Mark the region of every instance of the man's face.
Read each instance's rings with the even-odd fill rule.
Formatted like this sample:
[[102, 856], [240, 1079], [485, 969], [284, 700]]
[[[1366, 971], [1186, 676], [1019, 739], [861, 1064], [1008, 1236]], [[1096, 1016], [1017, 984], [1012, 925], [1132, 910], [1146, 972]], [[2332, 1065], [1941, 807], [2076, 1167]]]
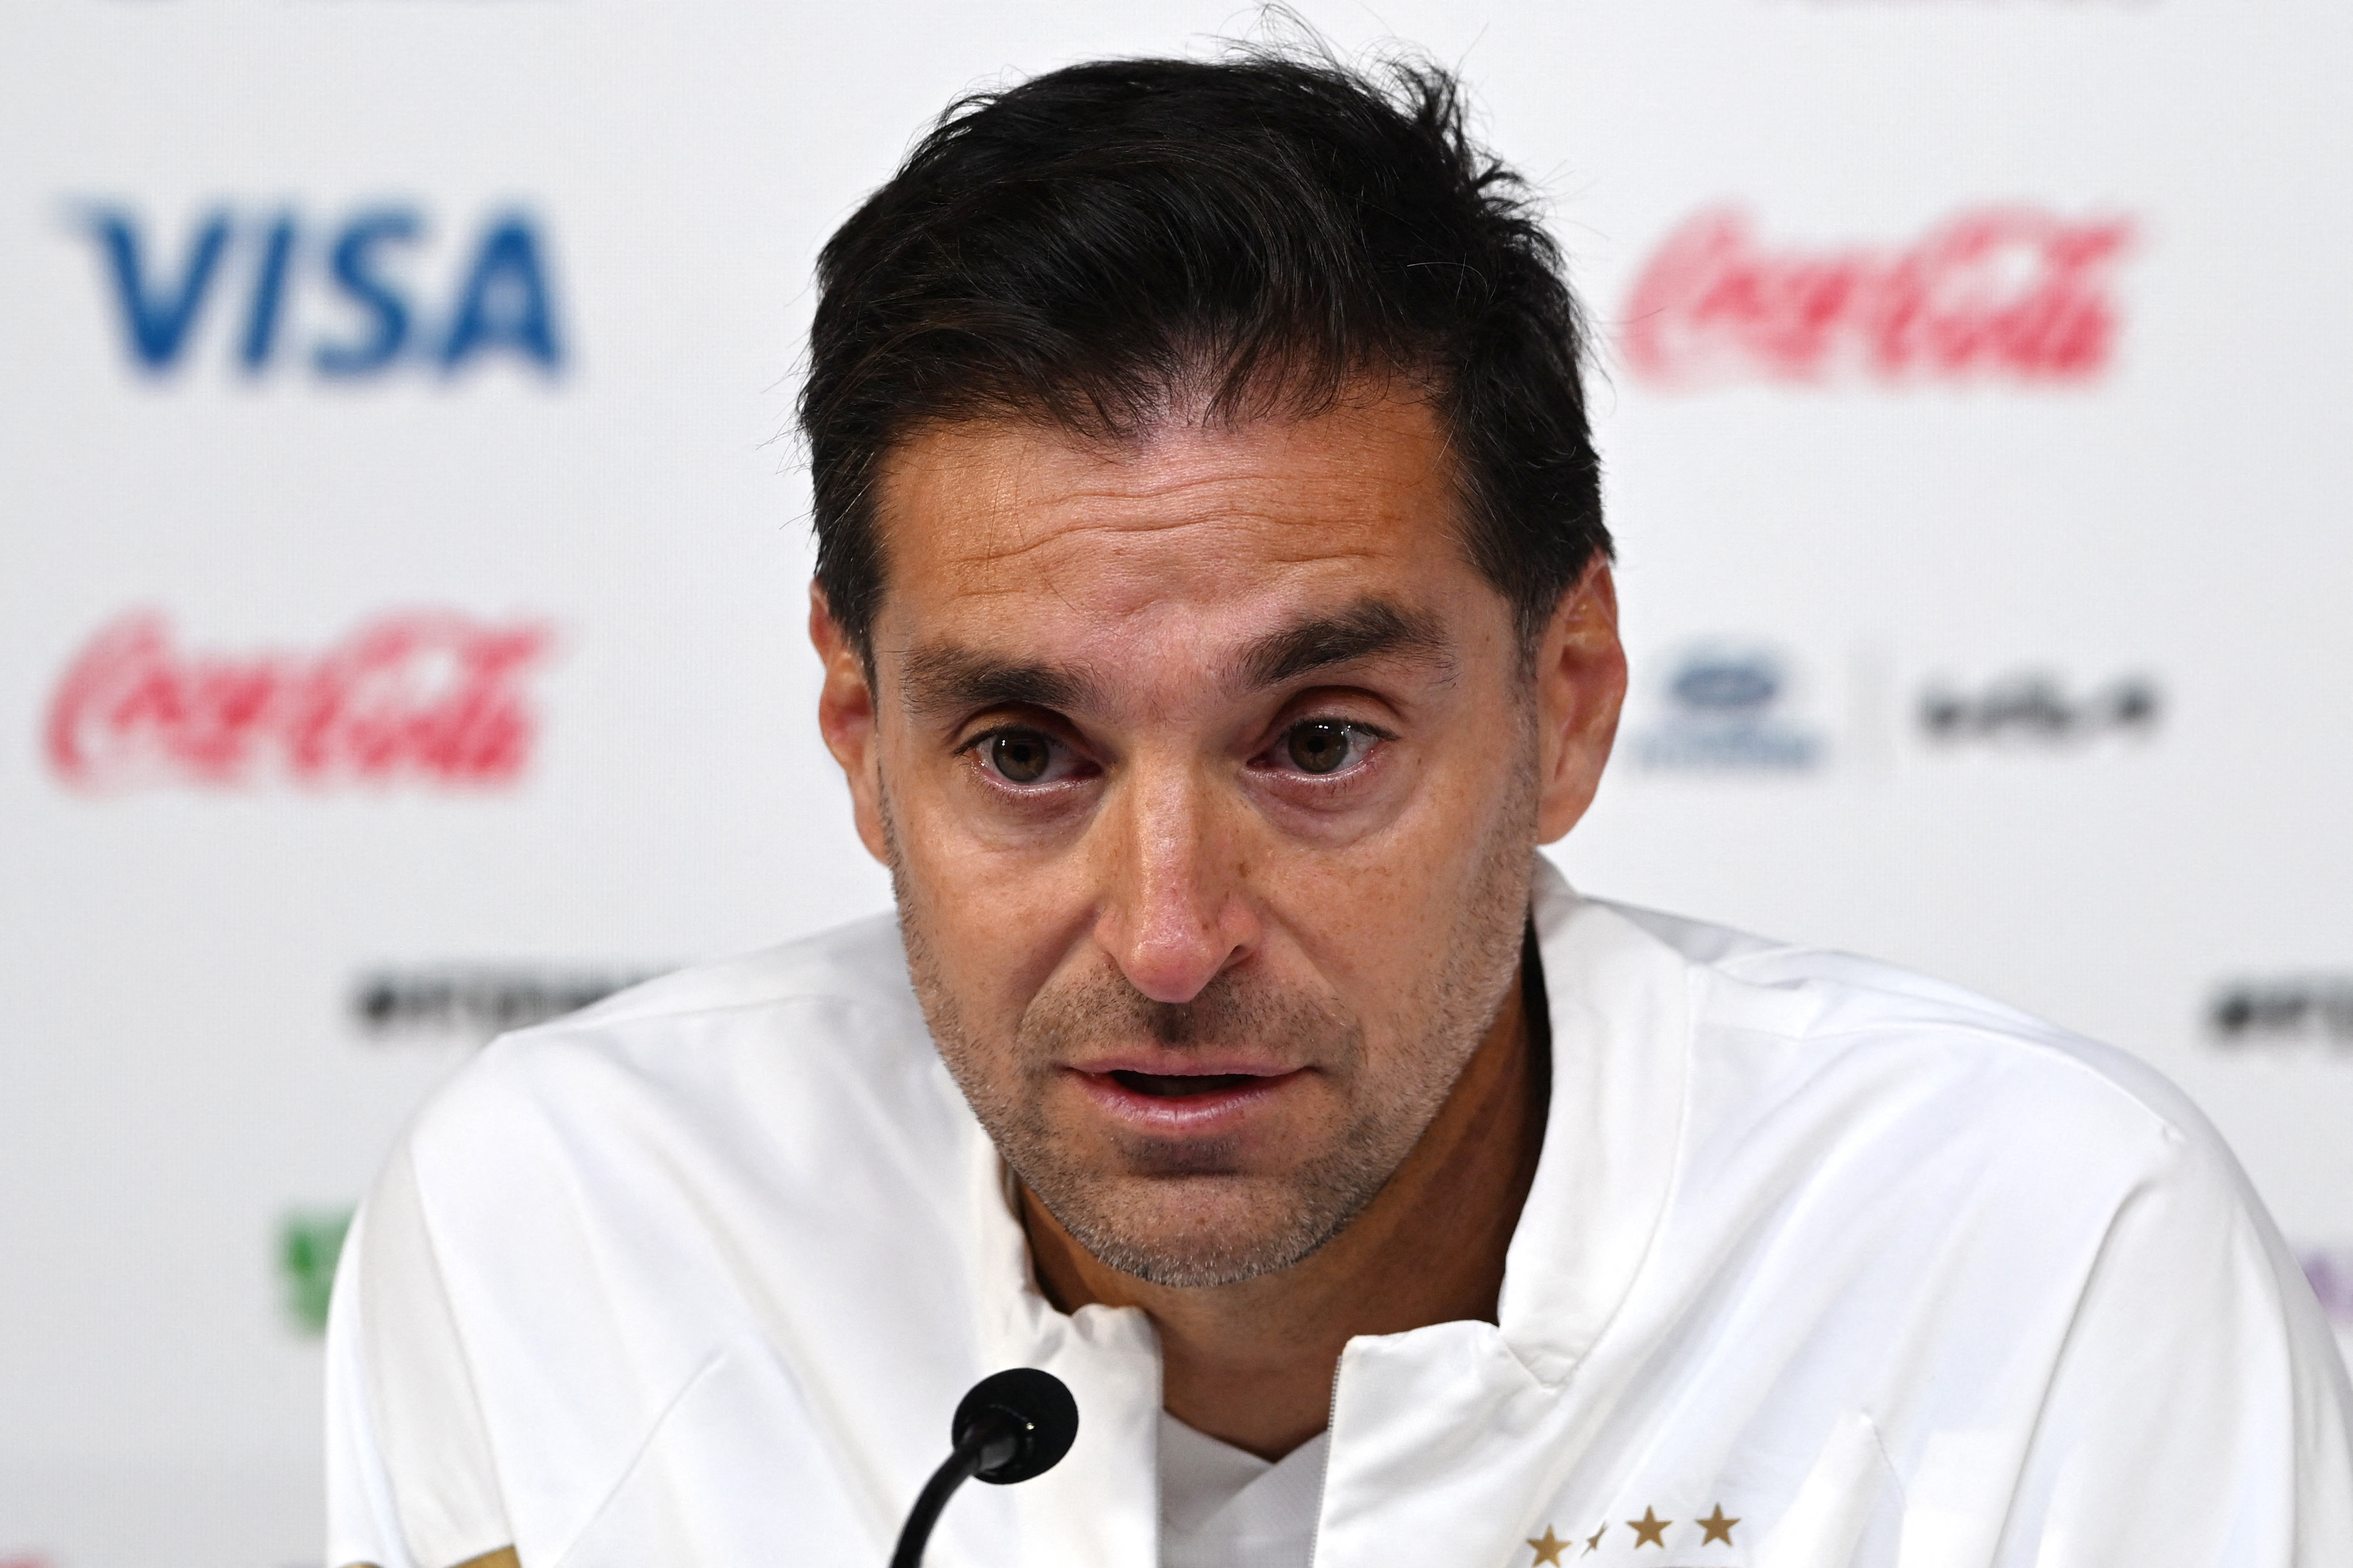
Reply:
[[1176, 422], [1136, 444], [1091, 443], [1039, 423], [967, 423], [917, 433], [886, 464], [878, 498], [889, 581], [872, 631], [872, 686], [818, 605], [812, 624], [828, 667], [822, 722], [854, 785], [862, 836], [892, 869], [915, 986], [949, 1068], [1010, 1165], [1060, 1224], [1102, 1261], [1163, 1285], [1225, 1284], [1292, 1265], [1335, 1235], [1404, 1161], [1495, 1017], [1515, 973], [1534, 847], [1583, 810], [1615, 719], [1616, 692], [1580, 692], [1564, 730], [1555, 637], [1525, 674], [1506, 602], [1464, 558], [1441, 426], [1424, 404], [1370, 392], [1321, 416], [1221, 427]]

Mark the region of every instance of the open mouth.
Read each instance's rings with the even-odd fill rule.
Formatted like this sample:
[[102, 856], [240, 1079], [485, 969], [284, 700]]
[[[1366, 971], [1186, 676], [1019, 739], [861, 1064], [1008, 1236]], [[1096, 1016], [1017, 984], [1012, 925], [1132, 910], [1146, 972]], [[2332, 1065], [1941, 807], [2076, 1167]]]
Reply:
[[1160, 1099], [1186, 1098], [1221, 1092], [1255, 1085], [1262, 1080], [1252, 1074], [1160, 1075], [1117, 1069], [1107, 1076], [1132, 1092]]

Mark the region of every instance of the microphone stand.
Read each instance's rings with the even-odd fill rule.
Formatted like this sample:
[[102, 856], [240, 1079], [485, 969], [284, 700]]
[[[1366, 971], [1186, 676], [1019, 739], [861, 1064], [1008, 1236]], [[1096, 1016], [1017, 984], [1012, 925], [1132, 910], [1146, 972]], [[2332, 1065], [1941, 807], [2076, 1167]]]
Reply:
[[891, 1568], [920, 1568], [927, 1539], [949, 1500], [964, 1481], [989, 1465], [993, 1453], [1010, 1457], [1016, 1438], [1010, 1434], [981, 1425], [965, 1436], [923, 1488], [905, 1521], [891, 1563]]

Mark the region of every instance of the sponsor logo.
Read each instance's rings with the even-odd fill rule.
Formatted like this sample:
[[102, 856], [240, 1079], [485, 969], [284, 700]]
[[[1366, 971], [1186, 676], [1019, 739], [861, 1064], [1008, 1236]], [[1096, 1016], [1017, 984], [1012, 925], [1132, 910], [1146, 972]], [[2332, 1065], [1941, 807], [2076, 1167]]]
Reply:
[[363, 1034], [377, 1038], [460, 1036], [480, 1040], [575, 1011], [665, 971], [659, 968], [564, 970], [522, 965], [449, 965], [417, 969], [373, 971], [361, 976], [351, 992], [351, 1016]]
[[2326, 1044], [2353, 1052], [2353, 975], [2290, 975], [2268, 978], [2234, 980], [2217, 987], [2208, 1005], [2207, 1022], [2211, 1037], [2225, 1049], [2271, 1045]]
[[2132, 225], [2119, 217], [2071, 220], [2031, 206], [2005, 205], [1962, 212], [1909, 245], [1890, 248], [1775, 249], [1758, 240], [1747, 215], [1731, 207], [1703, 212], [1673, 233], [1643, 268], [1626, 305], [1621, 351], [1637, 377], [1660, 387], [1684, 389], [1741, 379], [1791, 383], [2003, 380], [2029, 383], [2083, 383], [2098, 377], [2111, 363], [2119, 325], [2112, 273], [2132, 239]]
[[277, 1254], [284, 1306], [289, 1322], [297, 1331], [308, 1335], [322, 1334], [326, 1327], [334, 1274], [355, 1209], [348, 1206], [331, 1210], [290, 1212], [280, 1221]]
[[2353, 1247], [2306, 1249], [2299, 1254], [2299, 1263], [2331, 1322], [2339, 1329], [2353, 1330]]
[[1787, 663], [1768, 650], [1712, 646], [1693, 647], [1671, 663], [1660, 692], [1664, 715], [1635, 739], [1634, 756], [1642, 767], [1658, 770], [1794, 772], [1816, 767], [1826, 750], [1821, 735], [1790, 718], [1786, 709], [1792, 681]]
[[551, 629], [537, 621], [488, 624], [449, 611], [411, 611], [380, 616], [319, 653], [198, 654], [179, 649], [161, 614], [135, 612], [101, 629], [72, 660], [54, 691], [43, 732], [47, 759], [58, 779], [91, 793], [164, 784], [236, 788], [276, 777], [309, 786], [412, 782], [448, 786], [501, 786], [514, 783], [528, 766], [538, 728], [523, 683], [551, 646]]
[[1972, 691], [1949, 682], [1931, 682], [1921, 696], [1917, 711], [1921, 731], [1933, 741], [1948, 743], [1977, 741], [2050, 747], [2081, 743], [2109, 736], [2146, 738], [2155, 733], [2163, 712], [2162, 692], [2152, 678], [2130, 674], [2089, 690], [2073, 691], [2057, 677], [2043, 671], [2028, 671], [2000, 678]]
[[415, 279], [415, 255], [433, 234], [427, 215], [415, 205], [396, 202], [362, 208], [332, 225], [315, 225], [291, 210], [240, 211], [225, 205], [199, 215], [174, 244], [127, 206], [94, 204], [77, 215], [96, 258], [101, 294], [115, 313], [128, 361], [139, 373], [161, 378], [192, 359], [214, 320], [213, 350], [248, 376], [291, 363], [328, 381], [374, 378], [407, 366], [453, 378], [484, 361], [503, 359], [551, 376], [564, 370], [565, 355], [546, 243], [537, 221], [522, 212], [494, 213], [481, 222], [438, 296], [423, 296]]

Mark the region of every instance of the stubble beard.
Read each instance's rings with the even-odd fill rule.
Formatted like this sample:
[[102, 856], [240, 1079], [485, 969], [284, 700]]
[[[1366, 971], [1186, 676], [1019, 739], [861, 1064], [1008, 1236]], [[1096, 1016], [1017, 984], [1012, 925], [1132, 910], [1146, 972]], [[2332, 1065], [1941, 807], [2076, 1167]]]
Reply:
[[[1426, 980], [1397, 1005], [1388, 1034], [1398, 1042], [1396, 1064], [1375, 1078], [1368, 1073], [1366, 1024], [1334, 999], [1272, 986], [1254, 969], [1224, 972], [1188, 1004], [1155, 1004], [1111, 969], [1036, 994], [1015, 1026], [1010, 1051], [991, 1051], [973, 1035], [943, 972], [918, 899], [913, 899], [885, 788], [882, 824], [912, 982], [944, 1063], [1009, 1168], [1082, 1247], [1105, 1265], [1157, 1286], [1209, 1287], [1237, 1284], [1295, 1266], [1332, 1241], [1376, 1198], [1428, 1130], [1508, 996], [1521, 955], [1532, 871], [1535, 786], [1532, 747], [1514, 765], [1511, 793], [1485, 845], [1450, 950]], [[1124, 1139], [1113, 1171], [1085, 1163], [1047, 1121], [1044, 1093], [1059, 1067], [1092, 1046], [1132, 1045], [1143, 1039], [1173, 1047], [1273, 1046], [1282, 1059], [1314, 1063], [1345, 1089], [1352, 1115], [1326, 1146], [1282, 1173], [1236, 1172], [1218, 1140], [1176, 1147]], [[986, 1070], [991, 1059], [1015, 1064], [1004, 1076]]]

